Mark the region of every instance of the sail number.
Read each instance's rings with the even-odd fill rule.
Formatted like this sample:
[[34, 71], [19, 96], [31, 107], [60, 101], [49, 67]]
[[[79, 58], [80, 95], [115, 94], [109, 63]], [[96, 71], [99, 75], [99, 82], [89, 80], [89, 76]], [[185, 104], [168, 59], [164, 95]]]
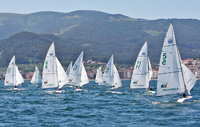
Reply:
[[8, 68], [7, 72], [10, 73], [11, 69], [12, 68]]
[[137, 61], [136, 68], [137, 69], [139, 69], [141, 65], [141, 61]]
[[46, 61], [45, 64], [45, 69], [49, 68], [48, 67], [48, 61]]
[[77, 69], [78, 65], [75, 64], [73, 70], [74, 71]]
[[105, 73], [108, 73], [109, 69], [110, 68], [106, 68], [105, 71]]
[[163, 59], [162, 64], [165, 65], [166, 65], [166, 63], [167, 53], [163, 53]]

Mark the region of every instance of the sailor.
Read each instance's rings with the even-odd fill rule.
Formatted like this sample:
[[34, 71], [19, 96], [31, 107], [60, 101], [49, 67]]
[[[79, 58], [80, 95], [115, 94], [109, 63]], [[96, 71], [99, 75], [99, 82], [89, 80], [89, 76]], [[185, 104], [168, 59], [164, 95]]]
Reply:
[[186, 98], [186, 94], [184, 92], [183, 94], [183, 98]]
[[152, 91], [152, 88], [148, 89], [151, 91]]
[[59, 88], [55, 91], [61, 91], [63, 89]]

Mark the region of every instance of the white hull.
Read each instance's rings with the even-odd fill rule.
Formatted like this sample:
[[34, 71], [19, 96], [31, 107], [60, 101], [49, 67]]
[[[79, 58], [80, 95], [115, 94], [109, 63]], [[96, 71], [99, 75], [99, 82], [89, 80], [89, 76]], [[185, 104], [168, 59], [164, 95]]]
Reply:
[[191, 102], [193, 100], [192, 97], [193, 96], [186, 96], [188, 97], [178, 99], [177, 102]]
[[58, 90], [60, 91], [57, 90], [54, 92], [59, 93], [63, 93], [65, 91], [63, 90]]
[[155, 91], [146, 91], [146, 94], [155, 94]]

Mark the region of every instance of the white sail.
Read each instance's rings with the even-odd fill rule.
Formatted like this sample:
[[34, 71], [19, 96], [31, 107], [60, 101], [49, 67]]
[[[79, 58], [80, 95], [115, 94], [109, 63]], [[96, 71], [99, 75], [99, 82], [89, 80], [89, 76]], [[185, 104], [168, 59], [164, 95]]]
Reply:
[[36, 65], [35, 67], [35, 71], [31, 80], [31, 83], [35, 84], [39, 84], [42, 83], [40, 72], [38, 68], [37, 67]]
[[79, 87], [80, 87], [88, 83], [89, 83], [89, 79], [88, 78], [87, 73], [83, 64], [83, 63], [82, 61], [82, 66], [81, 79]]
[[53, 42], [49, 49], [46, 56], [44, 63], [43, 69], [42, 84], [42, 88], [54, 88], [58, 87], [58, 82], [57, 73], [56, 62], [55, 49], [54, 44]]
[[102, 84], [102, 75], [103, 77], [102, 72], [102, 66], [100, 66], [97, 70], [95, 81], [97, 83], [100, 85]]
[[24, 80], [18, 69], [18, 68], [15, 64], [16, 76], [16, 80], [15, 78], [16, 82], [15, 86], [17, 86], [24, 82]]
[[168, 31], [167, 31], [163, 46], [161, 53], [159, 68], [157, 86], [157, 96], [172, 94], [182, 93], [185, 91], [184, 87], [184, 83], [181, 68], [180, 59], [178, 53], [175, 37], [174, 30], [172, 24], [170, 24]]
[[69, 82], [69, 80], [66, 73], [65, 72], [61, 64], [57, 58], [56, 56], [57, 70], [57, 72], [58, 76], [57, 74], [58, 78], [58, 84], [59, 82], [58, 88], [60, 89], [61, 88]]
[[80, 84], [81, 78], [82, 66], [83, 54], [83, 50], [77, 59], [73, 66], [73, 68], [69, 75], [70, 79], [69, 77], [69, 83], [68, 84], [76, 86], [79, 86]]
[[10, 62], [7, 69], [5, 77], [4, 86], [15, 86], [16, 85], [15, 82], [15, 57], [14, 55]]
[[71, 61], [67, 69], [66, 73], [69, 78], [70, 73], [72, 70], [72, 63]]
[[180, 65], [182, 65], [182, 69], [184, 77], [186, 88], [189, 94], [191, 95], [190, 91], [194, 86], [196, 84], [196, 80], [197, 80], [194, 74], [183, 64]]
[[103, 80], [103, 85], [113, 86], [114, 84], [113, 85], [114, 81], [114, 67], [113, 60], [114, 62], [113, 57], [113, 55], [112, 55], [104, 71]]
[[130, 88], [135, 89], [139, 89], [143, 88], [147, 89], [149, 86], [149, 82], [148, 67], [148, 63], [149, 65], [148, 61], [147, 42], [145, 42], [145, 43], [141, 49], [139, 53], [135, 64], [134, 69], [132, 76], [130, 87]]
[[121, 87], [122, 85], [120, 77], [117, 69], [115, 65], [114, 66], [114, 87], [117, 88]]
[[149, 67], [149, 81], [150, 81], [153, 73], [150, 61], [149, 57], [148, 59]]

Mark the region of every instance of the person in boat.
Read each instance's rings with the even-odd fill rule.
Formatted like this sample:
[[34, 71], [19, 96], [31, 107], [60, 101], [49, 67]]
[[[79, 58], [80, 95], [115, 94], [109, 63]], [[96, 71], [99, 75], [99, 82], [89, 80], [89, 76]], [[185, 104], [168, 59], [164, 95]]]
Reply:
[[78, 89], [81, 89], [81, 87], [78, 87]]
[[18, 88], [16, 85], [14, 88]]
[[186, 94], [184, 92], [183, 94], [183, 98], [186, 98]]
[[63, 89], [59, 88], [55, 91], [61, 91]]
[[152, 88], [148, 89], [151, 91], [152, 91]]

